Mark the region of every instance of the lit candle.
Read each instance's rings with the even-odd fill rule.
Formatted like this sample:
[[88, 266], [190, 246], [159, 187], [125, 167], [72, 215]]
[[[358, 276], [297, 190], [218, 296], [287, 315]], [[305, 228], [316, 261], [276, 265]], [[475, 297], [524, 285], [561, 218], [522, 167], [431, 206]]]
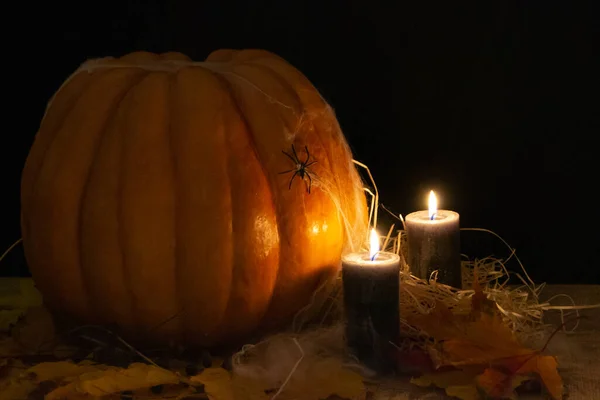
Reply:
[[420, 278], [428, 280], [433, 272], [437, 270], [437, 281], [453, 287], [460, 288], [461, 284], [460, 235], [459, 214], [453, 211], [443, 210], [438, 210], [436, 194], [431, 190], [429, 197], [429, 209], [415, 212], [406, 216], [405, 221], [407, 234], [408, 254], [408, 263], [413, 274]]
[[386, 373], [395, 369], [393, 345], [389, 342], [396, 343], [399, 335], [399, 283], [400, 257], [394, 253], [379, 251], [379, 237], [373, 228], [370, 239], [370, 252], [348, 254], [342, 258], [342, 275], [344, 294], [344, 304], [346, 319], [346, 338], [349, 349], [365, 366], [379, 373]]

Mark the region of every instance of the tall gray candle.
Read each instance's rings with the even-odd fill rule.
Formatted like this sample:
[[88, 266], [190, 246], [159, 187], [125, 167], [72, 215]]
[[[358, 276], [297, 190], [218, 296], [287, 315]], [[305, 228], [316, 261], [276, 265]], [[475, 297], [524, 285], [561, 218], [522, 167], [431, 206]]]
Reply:
[[452, 211], [437, 209], [437, 200], [432, 190], [429, 197], [429, 210], [417, 211], [406, 216], [405, 221], [407, 234], [408, 254], [408, 263], [413, 274], [419, 278], [429, 280], [432, 272], [437, 270], [437, 281], [450, 286], [458, 288], [462, 287], [460, 249], [460, 233], [459, 214]]
[[367, 367], [381, 374], [387, 374], [395, 371], [396, 363], [394, 357], [395, 349], [392, 343], [396, 343], [399, 337], [399, 283], [400, 259], [397, 254], [388, 252], [379, 252], [379, 238], [373, 229], [371, 235], [371, 247], [370, 252], [347, 254], [342, 259], [342, 276], [344, 296], [344, 306], [346, 321], [345, 327], [346, 339], [349, 350]]

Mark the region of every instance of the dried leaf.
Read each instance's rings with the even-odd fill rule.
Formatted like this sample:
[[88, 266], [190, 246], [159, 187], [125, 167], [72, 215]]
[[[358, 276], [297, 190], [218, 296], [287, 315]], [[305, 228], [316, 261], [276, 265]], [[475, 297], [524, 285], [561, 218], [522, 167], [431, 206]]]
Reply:
[[204, 391], [208, 396], [210, 400], [234, 400], [238, 399], [251, 400], [265, 400], [269, 399], [265, 392], [265, 388], [256, 380], [234, 375], [230, 372], [220, 367], [212, 367], [207, 369], [195, 376], [190, 378], [191, 382], [204, 384]]
[[104, 371], [91, 372], [81, 375], [76, 383], [79, 391], [97, 396], [129, 390], [133, 390], [150, 387], [163, 384], [177, 384], [180, 380], [174, 373], [156, 366], [140, 363], [135, 363], [130, 365], [127, 369], [108, 369]]
[[27, 399], [30, 393], [36, 388], [37, 384], [31, 380], [15, 378], [5, 380], [0, 383], [0, 400], [8, 400], [23, 399]]
[[558, 364], [556, 358], [551, 356], [537, 356], [537, 372], [540, 377], [543, 384], [550, 394], [555, 400], [563, 399], [564, 389], [563, 381], [557, 369]]
[[0, 278], [0, 309], [21, 310], [26, 310], [31, 307], [37, 307], [42, 305], [42, 296], [35, 286], [35, 284], [32, 278]]
[[476, 378], [477, 386], [485, 392], [487, 396], [492, 398], [511, 399], [516, 399], [515, 389], [525, 381], [531, 378], [521, 375], [508, 374], [495, 368], [488, 368]]
[[239, 400], [241, 399], [246, 400], [268, 400], [272, 397], [266, 393], [266, 389], [264, 384], [259, 381], [255, 379], [233, 375], [233, 380], [232, 382], [234, 399]]
[[556, 358], [552, 356], [536, 354], [535, 356], [521, 363], [516, 372], [520, 374], [528, 374], [533, 373], [537, 375], [546, 389], [553, 398], [557, 400], [562, 399], [564, 392], [564, 388], [563, 381], [557, 369], [558, 365]]
[[471, 298], [471, 319], [475, 319], [479, 318], [482, 312], [493, 314], [497, 311], [497, 307], [495, 302], [488, 299], [481, 286], [479, 282], [478, 271], [475, 269], [472, 289], [474, 290], [474, 294]]
[[471, 385], [466, 385], [450, 386], [445, 389], [446, 394], [451, 397], [455, 397], [464, 400], [478, 400], [481, 398], [477, 389], [472, 383]]
[[34, 365], [27, 370], [27, 374], [33, 376], [33, 381], [38, 382], [53, 380], [62, 380], [77, 377], [85, 373], [101, 371], [107, 368], [106, 366], [92, 365], [91, 363], [83, 362], [79, 364], [75, 364], [69, 361], [61, 361], [59, 362], [45, 362]]
[[419, 374], [432, 372], [435, 370], [434, 363], [430, 354], [422, 349], [414, 349], [403, 351], [398, 351], [396, 355], [397, 369], [400, 372], [404, 374]]
[[16, 324], [23, 315], [25, 315], [26, 310], [22, 309], [0, 310], [0, 332], [9, 332], [12, 327]]
[[450, 338], [444, 341], [442, 345], [442, 352], [447, 364], [455, 366], [469, 364], [482, 364], [491, 363], [497, 360], [512, 357], [533, 354], [533, 350], [523, 347], [518, 341], [511, 330], [498, 317], [486, 314], [481, 314], [480, 319], [471, 322], [465, 323], [463, 329], [454, 338]]
[[[556, 359], [549, 356], [543, 356], [540, 352], [523, 346], [497, 313], [495, 303], [485, 296], [475, 275], [473, 288], [475, 292], [471, 299], [471, 310], [468, 316], [454, 316], [445, 305], [438, 303], [430, 314], [414, 317], [408, 322], [425, 331], [439, 343], [429, 348], [429, 355], [436, 367], [450, 366], [464, 368], [471, 366], [485, 367], [475, 381], [465, 382], [458, 373], [438, 373], [428, 374], [419, 379], [412, 380], [414, 384], [427, 385], [431, 384], [447, 389], [447, 394], [472, 399], [477, 388], [493, 398], [509, 398], [514, 395], [515, 388], [536, 374], [555, 400], [561, 399], [564, 391], [562, 379], [558, 373]], [[448, 388], [452, 388], [452, 394], [448, 392]]]
[[408, 324], [425, 332], [431, 337], [439, 341], [457, 337], [463, 329], [457, 318], [452, 313], [452, 312], [444, 303], [437, 301], [429, 313], [424, 315], [418, 314], [407, 315], [406, 317]]
[[204, 370], [199, 374], [190, 378], [190, 381], [203, 384], [205, 392], [211, 400], [235, 400], [232, 382], [232, 376], [230, 372], [220, 367], [211, 367]]
[[481, 372], [481, 368], [477, 367], [469, 367], [469, 368], [445, 371], [430, 373], [411, 379], [410, 382], [416, 385], [423, 387], [435, 386], [439, 388], [444, 389], [449, 396], [453, 396], [465, 400], [479, 400], [480, 398], [475, 383], [476, 376]]
[[57, 400], [71, 394], [88, 394], [94, 396], [103, 396], [124, 391], [141, 389], [163, 384], [177, 384], [180, 380], [178, 376], [172, 372], [153, 365], [139, 363], [135, 363], [126, 368], [107, 367], [103, 370], [99, 369], [92, 371], [83, 373], [70, 383], [68, 385], [58, 388], [47, 395], [46, 400]]
[[282, 400], [295, 399], [317, 400], [324, 399], [330, 396], [335, 395], [345, 399], [355, 399], [365, 394], [365, 387], [361, 375], [344, 367], [339, 360], [331, 358], [318, 361], [315, 361], [301, 378], [292, 375], [288, 383], [277, 398]]

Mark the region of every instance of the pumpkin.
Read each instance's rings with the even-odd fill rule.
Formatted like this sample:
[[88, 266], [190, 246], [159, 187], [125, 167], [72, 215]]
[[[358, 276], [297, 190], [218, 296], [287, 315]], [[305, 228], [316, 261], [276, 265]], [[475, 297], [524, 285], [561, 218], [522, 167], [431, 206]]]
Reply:
[[[332, 110], [305, 76], [282, 58], [263, 50], [218, 50], [202, 62], [194, 62], [180, 53], [155, 54], [140, 51], [120, 57], [87, 61], [64, 83], [49, 103], [22, 172], [21, 215], [24, 250], [29, 268], [48, 308], [83, 323], [117, 326], [125, 336], [211, 347], [247, 337], [257, 332], [287, 326], [296, 313], [309, 303], [315, 290], [339, 271], [341, 254], [366, 236], [366, 198], [351, 153]], [[298, 165], [282, 152], [292, 153], [292, 144], [301, 162], [305, 162], [307, 148], [314, 164], [291, 179]]]

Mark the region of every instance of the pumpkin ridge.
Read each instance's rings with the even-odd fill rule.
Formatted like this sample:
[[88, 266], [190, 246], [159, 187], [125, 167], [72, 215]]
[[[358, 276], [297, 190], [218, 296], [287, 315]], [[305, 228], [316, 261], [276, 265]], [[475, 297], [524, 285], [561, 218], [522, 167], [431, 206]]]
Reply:
[[[181, 268], [181, 255], [177, 248], [181, 245], [182, 238], [178, 228], [179, 224], [179, 204], [181, 195], [178, 183], [177, 172], [177, 158], [175, 154], [175, 147], [173, 141], [173, 131], [174, 103], [176, 78], [180, 70], [170, 75], [168, 90], [168, 98], [167, 105], [168, 109], [167, 126], [167, 137], [169, 157], [171, 161], [171, 166], [173, 185], [173, 196], [174, 206], [173, 210], [174, 240], [173, 245], [175, 282], [178, 284], [177, 276], [180, 276], [179, 268]], [[163, 325], [170, 324], [177, 324], [180, 332], [184, 325], [182, 321], [181, 314], [185, 312], [181, 296], [177, 298], [179, 313], [171, 317], [166, 321], [162, 321], [156, 326], [156, 330], [160, 329]], [[161, 54], [161, 59], [178, 55], [170, 52]], [[123, 269], [125, 267], [123, 262]]]
[[[81, 271], [77, 234], [79, 230], [78, 210], [81, 199], [82, 183], [87, 177], [82, 168], [92, 163], [91, 153], [93, 144], [102, 135], [101, 124], [108, 114], [117, 95], [126, 90], [128, 80], [136, 73], [122, 70], [116, 73], [99, 74], [92, 80], [88, 89], [76, 103], [65, 123], [57, 132], [52, 146], [48, 148], [31, 200], [31, 207], [32, 229], [24, 245], [31, 271], [45, 297], [46, 304], [52, 309], [63, 309], [80, 319], [86, 320], [89, 316], [89, 305]], [[56, 273], [56, 268], [60, 269], [61, 273]]]
[[252, 145], [251, 147], [257, 159], [260, 161], [259, 164], [264, 175], [268, 177], [268, 172], [266, 169], [258, 151], [256, 141], [252, 133], [251, 127], [249, 122], [237, 102], [238, 98], [234, 88], [232, 86], [230, 81], [220, 73], [212, 73], [217, 77], [219, 81], [227, 91], [231, 100], [231, 106], [242, 120], [245, 127], [246, 136]]
[[[316, 94], [319, 98], [315, 100], [324, 108], [323, 113], [330, 114], [332, 126], [323, 126], [321, 114], [315, 118], [311, 118], [310, 122], [317, 133], [322, 133], [314, 135], [322, 144], [330, 161], [329, 165], [339, 193], [344, 193], [344, 182], [340, 181], [340, 177], [345, 177], [351, 182], [363, 182], [352, 162], [352, 152], [349, 145], [344, 140], [343, 132], [335, 116], [335, 111], [317, 90], [309, 79], [287, 63], [284, 59], [276, 55], [266, 54], [262, 51], [244, 50], [242, 54], [246, 53], [244, 63], [261, 65], [283, 76], [291, 76], [286, 80], [291, 86], [295, 93], [302, 93], [302, 86], [306, 85], [317, 93], [307, 91], [308, 95], [303, 96], [299, 94], [300, 101], [306, 110], [306, 105], [311, 105], [311, 100], [306, 97]], [[338, 198], [338, 207], [344, 228], [344, 236], [352, 251], [357, 241], [356, 235], [351, 234], [353, 229], [360, 231], [365, 230], [354, 225], [361, 219], [358, 210], [354, 211], [351, 215], [347, 215], [342, 211], [348, 209], [345, 203], [356, 203], [356, 196], [363, 196], [363, 192], [350, 194], [346, 199]], [[342, 168], [332, 161], [331, 153], [335, 153], [335, 146], [339, 148], [350, 156], [350, 163], [346, 168]], [[297, 88], [289, 83], [293, 80], [301, 87]], [[324, 136], [330, 138], [333, 142], [324, 140]], [[327, 130], [333, 131], [322, 135]], [[362, 237], [358, 240], [362, 241]]]
[[[91, 84], [92, 80], [92, 76], [90, 75], [83, 86], [72, 98], [63, 114], [61, 120], [45, 135], [51, 135], [41, 152], [35, 157], [31, 152], [27, 158], [24, 170], [30, 171], [28, 173], [30, 183], [27, 188], [23, 185], [25, 178], [25, 174], [22, 179], [22, 187], [21, 198], [27, 197], [28, 199], [26, 207], [29, 207], [39, 177], [39, 173], [44, 164], [47, 153], [52, 146], [58, 133], [61, 129], [70, 114], [73, 110], [78, 101]], [[66, 89], [69, 85], [65, 85], [58, 89], [53, 98], [47, 105], [47, 110], [49, 110], [51, 104], [58, 94], [60, 90]], [[38, 135], [44, 129], [48, 128], [44, 124], [45, 117], [43, 117], [38, 130]], [[29, 220], [26, 218], [26, 230], [29, 231]], [[29, 192], [26, 196], [24, 192], [26, 190]], [[34, 137], [34, 144], [36, 139]]]
[[[92, 170], [97, 161], [98, 153], [107, 135], [107, 132], [116, 121], [117, 114], [123, 102], [127, 97], [128, 93], [145, 79], [148, 73], [140, 72], [138, 78], [133, 80], [129, 87], [123, 91], [118, 99], [112, 107], [108, 118], [104, 121], [104, 125], [95, 144], [91, 159], [78, 203], [77, 218], [78, 231], [77, 238], [77, 242], [75, 246], [78, 250], [78, 254], [79, 262], [83, 277], [83, 285], [88, 293], [89, 287], [88, 280], [86, 275], [87, 269], [82, 256], [83, 255], [82, 248], [83, 211], [85, 202], [84, 201], [88, 195], [89, 186]], [[88, 308], [94, 314], [98, 315], [97, 305], [90, 301], [88, 296]], [[131, 317], [135, 320], [135, 314], [132, 309]], [[124, 276], [128, 275], [124, 271]], [[107, 70], [110, 72], [115, 70]], [[122, 268], [125, 269], [123, 263]], [[124, 280], [129, 283], [127, 279]]]
[[[231, 270], [229, 286], [229, 294], [226, 306], [225, 307], [223, 316], [212, 332], [208, 335], [213, 335], [222, 330], [223, 324], [227, 324], [229, 321], [230, 307], [232, 303], [234, 281], [238, 278], [240, 274], [238, 262], [235, 251], [236, 245], [236, 239], [238, 239], [236, 232], [236, 227], [240, 221], [235, 216], [233, 192], [231, 164], [232, 152], [231, 146], [227, 138], [231, 133], [227, 131], [230, 127], [224, 122], [225, 136], [223, 146], [225, 152], [224, 156], [227, 160], [227, 167], [225, 168], [227, 175], [227, 180], [229, 183], [229, 188], [230, 212], [232, 216], [231, 225], [231, 248], [233, 253], [231, 263]], [[225, 118], [225, 112], [220, 116], [224, 120]], [[220, 82], [217, 75], [213, 73], [216, 78]], [[222, 334], [228, 334], [225, 332], [219, 332]]]
[[176, 184], [180, 194], [179, 247], [181, 263], [176, 275], [178, 301], [185, 306], [183, 333], [187, 341], [205, 346], [222, 339], [217, 329], [229, 300], [231, 266], [230, 261], [233, 252], [231, 248], [231, 205], [225, 202], [229, 200], [230, 182], [226, 181], [227, 174], [223, 148], [226, 137], [223, 124], [224, 100], [228, 94], [223, 93], [218, 77], [209, 70], [193, 66], [181, 70], [177, 76], [174, 96], [172, 100], [175, 112], [171, 120], [173, 125], [171, 135], [177, 156], [177, 179]]
[[[289, 92], [295, 95], [300, 105], [302, 105], [302, 116], [308, 115], [308, 111], [306, 105], [306, 101], [303, 100], [302, 96], [298, 95], [297, 91], [289, 81], [279, 72], [268, 65], [257, 63], [258, 60], [265, 60], [270, 61], [269, 58], [264, 57], [262, 58], [247, 60], [244, 64], [252, 65], [261, 67], [267, 70], [279, 80], [281, 84], [289, 89]], [[306, 136], [312, 136], [320, 143], [325, 153], [328, 169], [334, 169], [331, 156], [331, 146], [327, 145], [326, 144], [322, 136], [316, 133], [320, 131], [314, 123], [313, 118], [309, 116], [306, 120], [306, 123], [310, 124], [313, 128], [315, 132]], [[332, 173], [332, 177], [335, 183], [336, 192], [340, 192], [341, 189], [339, 181], [336, 173]], [[311, 83], [311, 85], [315, 91], [317, 90]], [[323, 108], [327, 106], [327, 104], [323, 104]]]
[[[238, 95], [229, 80], [220, 74], [215, 73], [215, 75], [227, 91], [229, 95], [231, 111], [236, 113], [244, 127], [244, 134], [249, 143], [261, 172], [265, 179], [269, 196], [269, 202], [273, 207], [278, 240], [277, 251], [280, 255], [280, 249], [282, 226], [280, 211], [276, 201], [273, 186], [273, 182], [270, 177], [260, 153], [257, 148], [257, 144], [250, 123], [238, 103]], [[279, 270], [281, 267], [281, 260], [275, 264], [277, 269], [274, 273], [276, 277], [279, 275]], [[260, 322], [268, 311], [269, 307], [268, 304], [257, 322]], [[277, 277], [271, 289], [269, 297], [271, 298], [277, 284]]]
[[150, 71], [139, 84], [128, 91], [129, 98], [124, 110], [124, 119], [120, 122], [123, 153], [121, 157], [118, 209], [120, 243], [123, 257], [122, 267], [125, 272], [125, 282], [130, 293], [135, 317], [133, 327], [137, 334], [146, 334], [153, 338], [170, 336], [172, 326], [160, 325], [161, 333], [154, 332], [157, 326], [176, 314], [180, 303], [176, 297], [174, 261], [175, 255], [172, 248], [175, 238], [173, 228], [174, 184], [170, 170], [170, 156], [165, 150], [168, 139], [166, 129], [169, 117], [167, 100], [170, 84], [169, 73]]
[[[330, 259], [313, 259], [311, 252], [300, 253], [294, 249], [298, 246], [310, 246], [312, 239], [309, 226], [313, 221], [309, 219], [309, 210], [304, 208], [307, 201], [311, 202], [310, 215], [330, 215], [326, 210], [328, 206], [322, 209], [316, 197], [322, 196], [317, 192], [307, 196], [302, 188], [298, 185], [288, 192], [287, 184], [283, 182], [275, 169], [285, 164], [285, 157], [280, 155], [280, 150], [289, 151], [288, 146], [295, 141], [306, 139], [306, 130], [297, 125], [299, 115], [297, 110], [303, 109], [295, 92], [281, 84], [281, 77], [264, 68], [241, 63], [237, 65], [234, 62], [234, 74], [244, 82], [232, 84], [244, 107], [244, 112], [249, 112], [246, 108], [254, 109], [255, 118], [251, 123], [253, 133], [259, 134], [261, 129], [273, 138], [269, 139], [263, 135], [260, 147], [267, 157], [275, 157], [267, 160], [269, 182], [275, 199], [281, 247], [281, 254], [277, 281], [266, 316], [262, 321], [267, 328], [272, 328], [291, 316], [290, 309], [299, 309], [307, 305], [313, 292], [313, 288], [322, 278], [317, 271], [331, 270]], [[289, 130], [291, 124], [295, 124], [293, 138], [284, 132], [278, 133], [277, 129]], [[278, 123], [270, 123], [258, 115], [269, 114], [271, 120], [278, 118]], [[295, 300], [288, 299], [288, 303], [282, 303], [280, 299], [290, 297]], [[323, 238], [333, 240], [333, 236], [326, 234]], [[289, 290], [297, 291], [296, 295], [290, 295]], [[275, 140], [283, 147], [278, 147], [271, 139]], [[247, 85], [248, 80], [253, 85]], [[292, 220], [290, 215], [296, 215]]]
[[[230, 250], [232, 253], [231, 264], [230, 266], [231, 270], [229, 282], [228, 286], [229, 290], [229, 295], [222, 314], [219, 321], [214, 326], [213, 330], [206, 335], [212, 337], [215, 335], [222, 335], [227, 333], [221, 332], [223, 324], [228, 322], [229, 307], [232, 300], [233, 283], [239, 273], [239, 267], [237, 267], [236, 259], [234, 250], [236, 245], [236, 232], [235, 227], [238, 223], [238, 219], [234, 217], [233, 189], [231, 181], [232, 172], [230, 166], [230, 159], [232, 151], [228, 142], [227, 137], [229, 134], [225, 121], [227, 112], [227, 96], [224, 96], [220, 118], [222, 121], [224, 131], [223, 138], [222, 148], [224, 152], [223, 158], [227, 160], [225, 169], [226, 173], [226, 180], [228, 183], [229, 211], [231, 216], [230, 241]], [[219, 75], [210, 69], [205, 69], [221, 87], [221, 80]]]
[[[259, 162], [260, 167], [266, 179], [270, 202], [273, 204], [274, 215], [277, 229], [278, 242], [277, 250], [279, 254], [279, 259], [276, 265], [275, 277], [275, 282], [271, 291], [271, 299], [261, 318], [261, 323], [264, 323], [264, 318], [269, 312], [274, 293], [277, 289], [281, 267], [283, 262], [281, 255], [282, 242], [285, 241], [289, 242], [289, 239], [285, 233], [285, 226], [282, 220], [282, 215], [285, 211], [279, 203], [275, 187], [278, 183], [271, 175], [266, 167], [267, 164], [261, 155], [258, 146], [251, 123], [248, 119], [239, 103], [244, 101], [243, 97], [235, 87], [235, 84], [231, 82], [230, 77], [239, 78], [236, 73], [228, 72], [230, 73], [223, 73], [220, 77], [222, 81], [227, 87], [233, 102], [235, 109], [245, 125], [249, 141], [252, 143], [252, 148]], [[259, 90], [257, 87], [252, 89]]]

